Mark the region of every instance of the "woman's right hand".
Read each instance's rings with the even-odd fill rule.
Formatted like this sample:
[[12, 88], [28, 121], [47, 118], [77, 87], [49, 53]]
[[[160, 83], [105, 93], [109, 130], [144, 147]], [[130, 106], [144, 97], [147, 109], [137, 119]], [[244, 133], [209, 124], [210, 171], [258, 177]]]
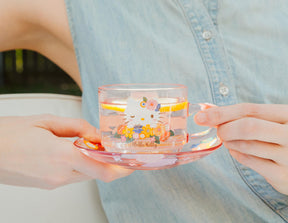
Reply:
[[109, 164], [98, 162], [84, 155], [79, 151], [75, 147], [71, 141], [62, 137], [83, 137], [94, 142], [99, 142], [100, 138], [97, 129], [84, 120], [60, 117], [52, 115], [35, 115], [37, 116], [15, 117], [0, 117], [0, 183], [12, 185], [35, 187], [46, 189], [53, 189], [63, 185], [91, 179], [98, 179], [107, 182], [129, 175], [134, 171]]

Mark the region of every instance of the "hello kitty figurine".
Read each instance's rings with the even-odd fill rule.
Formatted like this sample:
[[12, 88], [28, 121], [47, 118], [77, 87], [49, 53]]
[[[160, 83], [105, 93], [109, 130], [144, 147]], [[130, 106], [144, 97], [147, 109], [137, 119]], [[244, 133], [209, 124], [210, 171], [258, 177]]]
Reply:
[[137, 146], [149, 146], [153, 145], [158, 144], [167, 140], [170, 136], [174, 136], [174, 133], [171, 129], [167, 130], [164, 123], [162, 123], [161, 116], [161, 106], [156, 99], [148, 99], [144, 97], [140, 100], [136, 100], [130, 97], [127, 101], [127, 106], [123, 114], [124, 118], [124, 123], [117, 127], [117, 131], [114, 135], [114, 138], [119, 138], [124, 143], [128, 143], [133, 142], [137, 144]]
[[136, 126], [143, 126], [150, 125], [150, 127], [155, 128], [157, 125], [159, 121], [160, 115], [160, 109], [161, 105], [154, 99], [149, 99], [149, 100], [145, 97], [144, 96], [142, 100], [137, 100], [130, 98], [128, 99], [127, 103], [127, 107], [124, 112], [125, 116], [125, 125], [126, 123], [128, 128], [133, 128]]

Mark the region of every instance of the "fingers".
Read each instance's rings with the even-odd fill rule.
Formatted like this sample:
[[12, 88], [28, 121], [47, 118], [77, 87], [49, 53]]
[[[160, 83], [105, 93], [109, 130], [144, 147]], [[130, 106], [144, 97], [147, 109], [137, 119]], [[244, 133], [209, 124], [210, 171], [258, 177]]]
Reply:
[[200, 125], [211, 126], [218, 126], [217, 131], [218, 135], [222, 140], [226, 148], [228, 148], [232, 156], [240, 163], [254, 170], [264, 177], [275, 189], [284, 194], [288, 194], [288, 136], [288, 105], [254, 104], [238, 104], [236, 105], [209, 108], [196, 114], [195, 118], [195, 122]]
[[224, 146], [229, 149], [232, 150], [240, 152], [244, 154], [255, 156], [257, 157], [275, 161], [275, 162], [283, 164], [288, 163], [288, 150], [284, 149], [282, 146], [275, 144], [262, 142], [260, 141], [254, 141], [238, 140], [236, 141], [232, 141], [224, 142]]
[[91, 125], [86, 121], [82, 119], [76, 119], [51, 115], [40, 115], [42, 116], [38, 116], [37, 122], [36, 124], [37, 126], [45, 129], [50, 131], [55, 135], [61, 137], [81, 137], [85, 138], [90, 141], [96, 142], [100, 142], [100, 137], [99, 130]]
[[282, 105], [260, 104], [237, 104], [235, 105], [226, 106], [220, 107], [212, 107], [206, 110], [199, 112], [195, 117], [195, 121], [200, 125], [216, 126], [224, 123], [243, 118], [248, 117], [252, 117], [278, 123], [283, 124], [288, 122], [288, 105]]
[[96, 161], [89, 157], [83, 154], [75, 148], [73, 148], [71, 160], [71, 166], [76, 170], [94, 179], [98, 179], [103, 181], [106, 182], [110, 182], [119, 178], [121, 178], [129, 175], [134, 171], [132, 170], [113, 165]]
[[[57, 143], [58, 151], [62, 151], [61, 158], [71, 169], [71, 175], [67, 179], [67, 181], [62, 184], [76, 182], [89, 179], [98, 179], [107, 182], [130, 175], [133, 171], [128, 169], [113, 165], [99, 162], [85, 155], [75, 148], [75, 147], [71, 141], [58, 138]], [[91, 141], [100, 141], [98, 130], [87, 122], [83, 120], [79, 119], [66, 118], [55, 116], [45, 115], [44, 118], [40, 116], [41, 121], [38, 120], [39, 126], [53, 132], [56, 136], [68, 137], [77, 136], [85, 138]]]
[[242, 153], [238, 151], [234, 150], [229, 150], [230, 154], [240, 163], [244, 165], [249, 167], [254, 170], [260, 174], [264, 176], [271, 175], [274, 173], [275, 173], [275, 168], [277, 168], [277, 165], [271, 160], [265, 159], [250, 155]]
[[55, 145], [57, 151], [63, 150], [54, 158], [53, 164], [60, 164], [61, 169], [55, 174], [51, 174], [44, 186], [46, 185], [48, 189], [53, 189], [64, 185], [87, 180], [93, 179], [97, 179], [106, 182], [110, 182], [117, 179], [130, 175], [133, 171], [133, 170], [123, 168], [109, 164], [102, 163], [95, 160], [85, 155], [75, 148], [75, 146], [68, 140], [64, 139], [60, 139]]
[[42, 188], [43, 189], [48, 189], [50, 190], [58, 188], [69, 184], [81, 182], [93, 179], [93, 178], [90, 177], [75, 170], [71, 170], [70, 173], [67, 173], [61, 177], [50, 176], [50, 178], [46, 179], [45, 180], [43, 185], [43, 180], [40, 181], [38, 187]]
[[218, 135], [223, 141], [244, 140], [255, 140], [283, 145], [288, 145], [288, 126], [280, 124], [273, 122], [262, 120], [254, 118], [244, 118], [240, 119], [220, 125], [218, 128]]
[[288, 175], [287, 166], [279, 165], [279, 164], [267, 159], [260, 158], [255, 156], [244, 154], [240, 152], [233, 150], [229, 150], [230, 154], [240, 163], [252, 169], [257, 172], [264, 177], [267, 181], [269, 183], [279, 192], [284, 194], [288, 194], [288, 187], [287, 189], [288, 181]]
[[73, 169], [71, 172], [71, 179], [73, 179], [69, 181], [72, 183], [79, 182], [90, 180], [93, 179], [93, 178], [84, 174], [79, 172], [79, 171]]

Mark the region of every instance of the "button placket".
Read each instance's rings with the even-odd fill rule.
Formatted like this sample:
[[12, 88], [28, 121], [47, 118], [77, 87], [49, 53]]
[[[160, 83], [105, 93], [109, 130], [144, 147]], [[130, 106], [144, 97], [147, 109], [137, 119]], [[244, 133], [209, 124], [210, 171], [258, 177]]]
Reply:
[[222, 96], [227, 96], [229, 93], [229, 89], [225, 84], [221, 83], [220, 82], [219, 91]]
[[179, 2], [182, 2], [183, 9], [186, 15], [192, 31], [200, 53], [206, 69], [210, 85], [210, 87], [213, 99], [213, 103], [220, 105], [225, 105], [238, 103], [236, 98], [233, 85], [233, 77], [231, 73], [230, 65], [228, 61], [221, 37], [220, 37], [212, 19], [209, 14], [204, 5], [200, 3], [196, 0], [179, 0]]
[[210, 40], [212, 37], [212, 32], [208, 30], [206, 30], [202, 32], [202, 37], [206, 40]]

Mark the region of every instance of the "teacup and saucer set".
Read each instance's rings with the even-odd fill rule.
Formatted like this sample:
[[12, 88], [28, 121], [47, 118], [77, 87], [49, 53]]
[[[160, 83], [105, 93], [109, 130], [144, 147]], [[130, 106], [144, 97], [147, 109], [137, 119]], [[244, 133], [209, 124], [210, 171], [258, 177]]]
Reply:
[[192, 104], [187, 101], [187, 87], [179, 84], [115, 84], [102, 86], [98, 88], [99, 106], [99, 114], [101, 138], [101, 144], [90, 142], [82, 138], [77, 139], [74, 143], [74, 146], [86, 155], [100, 162], [113, 164], [136, 170], [150, 170], [170, 168], [195, 161], [206, 156], [219, 148], [223, 144], [218, 137], [216, 128], [212, 128], [192, 134], [187, 132], [187, 123], [188, 117], [193, 115], [199, 111], [209, 108], [211, 104]]

